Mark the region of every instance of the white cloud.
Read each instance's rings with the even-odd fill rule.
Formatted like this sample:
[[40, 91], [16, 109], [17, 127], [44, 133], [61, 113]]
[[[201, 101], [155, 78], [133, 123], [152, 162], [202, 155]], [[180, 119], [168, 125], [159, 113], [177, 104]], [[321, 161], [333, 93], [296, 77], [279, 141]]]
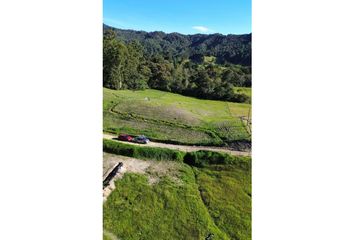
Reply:
[[210, 31], [211, 30], [204, 26], [193, 26], [192, 28], [200, 32], [205, 33]]

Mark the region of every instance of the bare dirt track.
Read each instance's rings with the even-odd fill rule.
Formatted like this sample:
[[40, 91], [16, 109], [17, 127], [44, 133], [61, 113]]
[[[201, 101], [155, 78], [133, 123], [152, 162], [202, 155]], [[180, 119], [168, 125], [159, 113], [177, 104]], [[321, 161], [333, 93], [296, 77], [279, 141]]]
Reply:
[[155, 142], [150, 142], [147, 144], [141, 144], [129, 142], [126, 142], [117, 140], [117, 136], [116, 135], [106, 134], [104, 133], [102, 138], [118, 141], [125, 144], [138, 145], [140, 146], [153, 147], [167, 148], [187, 152], [191, 152], [200, 150], [204, 150], [220, 152], [224, 152], [232, 155], [239, 156], [250, 156], [251, 152], [238, 151], [232, 150], [226, 148], [220, 147], [199, 146], [192, 146], [180, 145], [170, 144]]

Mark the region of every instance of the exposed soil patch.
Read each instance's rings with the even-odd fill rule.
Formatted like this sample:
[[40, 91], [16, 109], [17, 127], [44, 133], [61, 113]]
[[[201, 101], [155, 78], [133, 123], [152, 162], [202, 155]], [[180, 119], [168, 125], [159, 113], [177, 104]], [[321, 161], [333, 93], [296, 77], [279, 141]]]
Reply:
[[119, 162], [123, 162], [123, 166], [117, 174], [111, 181], [109, 185], [103, 190], [103, 197], [105, 202], [109, 195], [115, 188], [114, 181], [123, 177], [125, 172], [137, 173], [146, 175], [148, 178], [150, 184], [154, 184], [158, 183], [161, 178], [168, 176], [172, 180], [178, 183], [182, 183], [181, 182], [178, 177], [179, 171], [179, 164], [175, 162], [169, 161], [148, 161], [117, 155], [107, 153], [103, 152], [103, 180], [110, 172]]

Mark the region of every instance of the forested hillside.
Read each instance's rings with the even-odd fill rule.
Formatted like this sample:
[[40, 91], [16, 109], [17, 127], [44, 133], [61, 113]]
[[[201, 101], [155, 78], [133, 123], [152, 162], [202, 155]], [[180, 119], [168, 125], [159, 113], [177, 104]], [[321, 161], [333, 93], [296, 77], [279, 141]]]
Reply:
[[234, 87], [251, 87], [251, 34], [239, 35], [204, 34], [186, 35], [176, 33], [150, 32], [116, 29], [104, 25], [103, 54], [103, 72], [104, 86], [113, 89], [141, 89], [150, 88], [173, 92], [201, 98], [233, 101], [238, 102], [250, 102], [250, 97], [246, 94], [234, 91]]
[[185, 35], [177, 33], [172, 33], [168, 34], [159, 31], [151, 32], [117, 29], [104, 25], [104, 30], [112, 30], [116, 32], [117, 38], [127, 43], [134, 40], [139, 41], [144, 47], [146, 54], [151, 57], [156, 54], [162, 54], [169, 57], [178, 59], [189, 58], [199, 61], [202, 56], [216, 56], [216, 63], [226, 63], [239, 64], [247, 66], [251, 66], [251, 34], [238, 35], [206, 34]]

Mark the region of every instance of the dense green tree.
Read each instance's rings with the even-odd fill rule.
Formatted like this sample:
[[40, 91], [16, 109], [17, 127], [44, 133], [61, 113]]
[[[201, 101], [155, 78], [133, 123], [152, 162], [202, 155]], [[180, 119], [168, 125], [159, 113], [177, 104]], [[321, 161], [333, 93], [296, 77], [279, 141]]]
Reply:
[[213, 94], [215, 85], [213, 81], [204, 69], [200, 69], [196, 74], [193, 79], [195, 84], [196, 84], [196, 88], [194, 90], [197, 94], [197, 96], [201, 97], [205, 96], [207, 98], [211, 98]]
[[120, 30], [107, 27], [104, 29], [103, 48], [103, 86], [114, 89], [138, 89], [151, 88], [174, 92], [206, 99], [216, 99], [240, 102], [251, 102], [245, 94], [234, 93], [234, 87], [252, 87], [250, 60], [250, 35], [232, 35], [224, 36], [220, 34], [205, 35], [201, 34], [193, 35], [184, 35], [176, 33], [168, 34], [161, 32], [148, 33], [141, 31]]
[[124, 80], [123, 71], [128, 52], [126, 47], [123, 43], [116, 39], [114, 31], [107, 31], [104, 36], [103, 47], [103, 83], [105, 87], [116, 89], [121, 89], [123, 85], [123, 78]]
[[133, 41], [129, 44], [125, 44], [116, 38], [114, 31], [107, 31], [104, 36], [103, 47], [103, 82], [105, 87], [116, 89], [143, 89], [148, 87], [147, 82], [151, 74], [149, 69], [143, 64], [146, 64], [143, 54], [143, 48], [138, 41]]
[[172, 77], [171, 70], [172, 72], [172, 64], [165, 60], [158, 58], [157, 60], [156, 58], [156, 62], [151, 62], [150, 66], [151, 72], [151, 76], [148, 83], [151, 88], [154, 88], [167, 91], [171, 91]]

